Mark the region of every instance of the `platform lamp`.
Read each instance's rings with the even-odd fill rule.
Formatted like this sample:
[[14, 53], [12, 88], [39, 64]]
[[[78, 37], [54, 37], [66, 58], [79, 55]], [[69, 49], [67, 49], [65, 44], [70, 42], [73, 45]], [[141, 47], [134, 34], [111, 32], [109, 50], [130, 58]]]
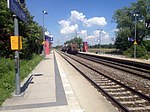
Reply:
[[45, 57], [45, 32], [44, 19], [44, 15], [47, 14], [48, 14], [48, 12], [44, 10], [42, 11], [43, 17], [43, 52]]

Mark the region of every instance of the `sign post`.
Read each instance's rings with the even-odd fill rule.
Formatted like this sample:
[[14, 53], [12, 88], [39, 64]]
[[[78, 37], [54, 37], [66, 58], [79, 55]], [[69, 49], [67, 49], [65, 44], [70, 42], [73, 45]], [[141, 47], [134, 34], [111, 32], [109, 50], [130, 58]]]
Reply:
[[[19, 52], [17, 49], [15, 52], [15, 75], [16, 73], [15, 77], [16, 87], [15, 95], [20, 95], [21, 94], [20, 85], [20, 61]], [[18, 22], [18, 20], [15, 14], [14, 16], [14, 35], [17, 36], [19, 35]]]
[[16, 0], [7, 0], [7, 4], [9, 9], [15, 14], [14, 17], [14, 37], [15, 35], [14, 39], [12, 36], [11, 38], [11, 49], [14, 50], [15, 50], [15, 84], [16, 88], [15, 93], [16, 96], [21, 94], [20, 83], [20, 63], [19, 50], [21, 49], [22, 45], [19, 43], [21, 43], [19, 33], [18, 18], [26, 23], [27, 22], [27, 18], [26, 14], [20, 5]]

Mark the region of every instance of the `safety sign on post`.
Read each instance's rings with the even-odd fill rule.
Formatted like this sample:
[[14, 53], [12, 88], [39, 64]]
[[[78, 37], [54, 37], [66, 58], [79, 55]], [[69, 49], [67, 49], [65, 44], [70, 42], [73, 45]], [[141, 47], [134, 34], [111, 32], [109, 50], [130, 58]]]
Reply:
[[137, 45], [136, 39], [134, 42], [134, 45]]
[[11, 43], [11, 50], [21, 50], [22, 48], [22, 36], [12, 36], [10, 37]]

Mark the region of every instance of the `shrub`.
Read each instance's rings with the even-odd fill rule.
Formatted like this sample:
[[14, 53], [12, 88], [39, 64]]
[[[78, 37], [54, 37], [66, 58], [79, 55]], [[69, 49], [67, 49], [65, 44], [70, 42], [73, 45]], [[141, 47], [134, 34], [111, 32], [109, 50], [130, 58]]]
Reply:
[[[136, 48], [136, 57], [139, 58], [144, 58], [148, 55], [147, 52], [146, 48], [143, 46], [137, 45]], [[134, 46], [134, 45], [130, 47], [132, 48], [130, 48], [124, 52], [124, 56], [125, 55], [128, 57], [133, 58], [134, 56]]]

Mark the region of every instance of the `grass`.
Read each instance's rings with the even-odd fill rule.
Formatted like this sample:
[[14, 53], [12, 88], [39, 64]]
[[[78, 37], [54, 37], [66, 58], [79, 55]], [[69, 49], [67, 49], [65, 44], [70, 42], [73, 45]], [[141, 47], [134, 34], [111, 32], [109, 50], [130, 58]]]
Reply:
[[[10, 94], [14, 91], [15, 87], [15, 75], [14, 60], [10, 59], [2, 59], [4, 58], [0, 59], [0, 106], [5, 100], [6, 99], [12, 95]], [[30, 60], [20, 60], [20, 80], [22, 81], [36, 66], [43, 58], [41, 56], [37, 55], [34, 54], [32, 59]]]

